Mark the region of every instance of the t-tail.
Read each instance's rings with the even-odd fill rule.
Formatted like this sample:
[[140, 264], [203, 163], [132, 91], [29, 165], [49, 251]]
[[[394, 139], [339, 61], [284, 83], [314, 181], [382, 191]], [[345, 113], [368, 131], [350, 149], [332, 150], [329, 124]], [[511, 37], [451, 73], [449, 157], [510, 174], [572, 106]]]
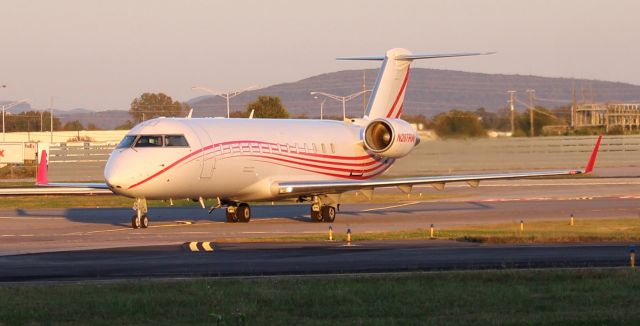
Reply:
[[403, 112], [404, 106], [404, 99], [410, 72], [410, 65], [413, 60], [420, 59], [431, 59], [453, 57], [470, 56], [491, 54], [494, 52], [484, 53], [461, 53], [439, 54], [413, 55], [410, 51], [400, 48], [396, 48], [387, 51], [384, 57], [355, 57], [337, 58], [340, 60], [364, 60], [383, 61], [381, 69], [379, 73], [372, 93], [370, 97], [364, 119], [371, 120], [379, 118], [400, 118]]

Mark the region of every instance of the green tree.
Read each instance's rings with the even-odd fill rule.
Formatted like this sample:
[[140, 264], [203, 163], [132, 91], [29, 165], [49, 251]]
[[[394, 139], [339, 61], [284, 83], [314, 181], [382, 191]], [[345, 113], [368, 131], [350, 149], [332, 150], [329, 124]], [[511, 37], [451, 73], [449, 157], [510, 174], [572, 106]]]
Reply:
[[[534, 132], [534, 136], [538, 136], [541, 135], [543, 127], [549, 125], [561, 123], [553, 114], [549, 109], [542, 107], [536, 106], [533, 114], [534, 118], [533, 120]], [[517, 123], [519, 127], [523, 132], [525, 136], [530, 136], [530, 109], [527, 109], [524, 114], [518, 115], [517, 119]]]
[[134, 127], [135, 124], [130, 120], [128, 120], [122, 124], [115, 127], [115, 130], [128, 130]]
[[254, 112], [254, 118], [289, 118], [289, 114], [285, 107], [283, 106], [279, 97], [275, 96], [260, 96], [257, 100], [249, 104], [248, 105], [246, 111], [248, 117], [253, 109]]
[[179, 116], [185, 116], [191, 108], [189, 104], [175, 101], [169, 96], [168, 96], [163, 93], [143, 93], [140, 97], [133, 100], [129, 112], [133, 118], [133, 122], [137, 123], [160, 116], [172, 117]]
[[478, 116], [472, 112], [456, 110], [455, 109], [448, 112], [439, 114], [434, 117], [434, 129], [437, 135], [444, 138], [453, 137], [453, 138], [460, 137], [466, 138], [467, 137], [486, 137], [486, 132], [482, 125]]
[[475, 113], [480, 119], [482, 125], [484, 129], [489, 130], [506, 131], [510, 130], [510, 110], [506, 109], [499, 110], [498, 112], [494, 112], [488, 111], [484, 108], [481, 107], [476, 110]]
[[[8, 132], [31, 131], [50, 131], [51, 126], [50, 111], [26, 111], [16, 114], [6, 113], [5, 118], [5, 130]], [[61, 130], [61, 123], [59, 119], [54, 116], [53, 121], [53, 126], [54, 130]]]
[[248, 116], [248, 114], [246, 112], [242, 111], [234, 111], [230, 112], [230, 118], [247, 118]]
[[84, 130], [84, 127], [82, 123], [78, 120], [73, 120], [75, 121], [70, 121], [64, 124], [63, 129], [65, 131], [75, 131]]
[[98, 127], [98, 126], [93, 123], [88, 123], [87, 128], [87, 130], [102, 130], [102, 129]]

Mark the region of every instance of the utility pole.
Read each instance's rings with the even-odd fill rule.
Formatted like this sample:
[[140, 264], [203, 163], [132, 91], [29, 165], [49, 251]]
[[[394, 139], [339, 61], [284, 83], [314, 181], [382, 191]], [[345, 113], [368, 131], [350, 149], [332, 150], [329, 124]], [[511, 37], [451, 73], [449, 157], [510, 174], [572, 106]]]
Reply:
[[535, 91], [534, 89], [529, 89], [525, 92], [527, 92], [529, 96], [530, 126], [530, 137], [534, 137], [534, 107], [533, 102]]
[[575, 128], [576, 127], [577, 113], [577, 97], [576, 92], [575, 81], [573, 86], [572, 93], [572, 97], [571, 116], [571, 128]]
[[53, 102], [54, 98], [55, 97], [51, 96], [50, 101], [50, 143], [53, 143]]
[[514, 105], [516, 92], [515, 90], [508, 91], [508, 92], [510, 96], [510, 101], [509, 99], [511, 115], [510, 121], [511, 123], [511, 135], [513, 138], [515, 131], [515, 109]]

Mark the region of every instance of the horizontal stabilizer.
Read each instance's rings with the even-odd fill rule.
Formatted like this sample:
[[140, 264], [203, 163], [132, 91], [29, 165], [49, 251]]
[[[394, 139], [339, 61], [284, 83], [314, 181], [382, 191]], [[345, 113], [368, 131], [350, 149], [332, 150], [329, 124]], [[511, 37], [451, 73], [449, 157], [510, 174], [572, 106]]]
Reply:
[[[393, 59], [400, 60], [406, 60], [429, 59], [445, 58], [456, 57], [474, 56], [483, 55], [489, 55], [497, 53], [495, 52], [472, 52], [468, 53], [452, 53], [430, 54], [416, 54], [398, 55]], [[385, 58], [385, 56], [365, 56], [363, 57], [340, 57], [335, 59], [340, 60], [350, 60], [373, 61], [383, 61]]]

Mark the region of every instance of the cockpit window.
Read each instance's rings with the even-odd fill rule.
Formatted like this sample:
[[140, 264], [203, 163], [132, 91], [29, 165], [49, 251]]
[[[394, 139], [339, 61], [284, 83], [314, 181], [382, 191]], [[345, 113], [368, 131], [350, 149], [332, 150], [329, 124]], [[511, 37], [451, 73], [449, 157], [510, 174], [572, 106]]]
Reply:
[[131, 135], [127, 135], [129, 136], [125, 136], [117, 146], [116, 148], [119, 149], [127, 148], [131, 147], [136, 137], [137, 136]]
[[170, 147], [188, 147], [189, 145], [186, 139], [183, 135], [166, 135], [165, 138], [165, 146]]
[[163, 136], [159, 135], [141, 135], [137, 140], [134, 147], [136, 148], [141, 147], [162, 147], [163, 145]]

